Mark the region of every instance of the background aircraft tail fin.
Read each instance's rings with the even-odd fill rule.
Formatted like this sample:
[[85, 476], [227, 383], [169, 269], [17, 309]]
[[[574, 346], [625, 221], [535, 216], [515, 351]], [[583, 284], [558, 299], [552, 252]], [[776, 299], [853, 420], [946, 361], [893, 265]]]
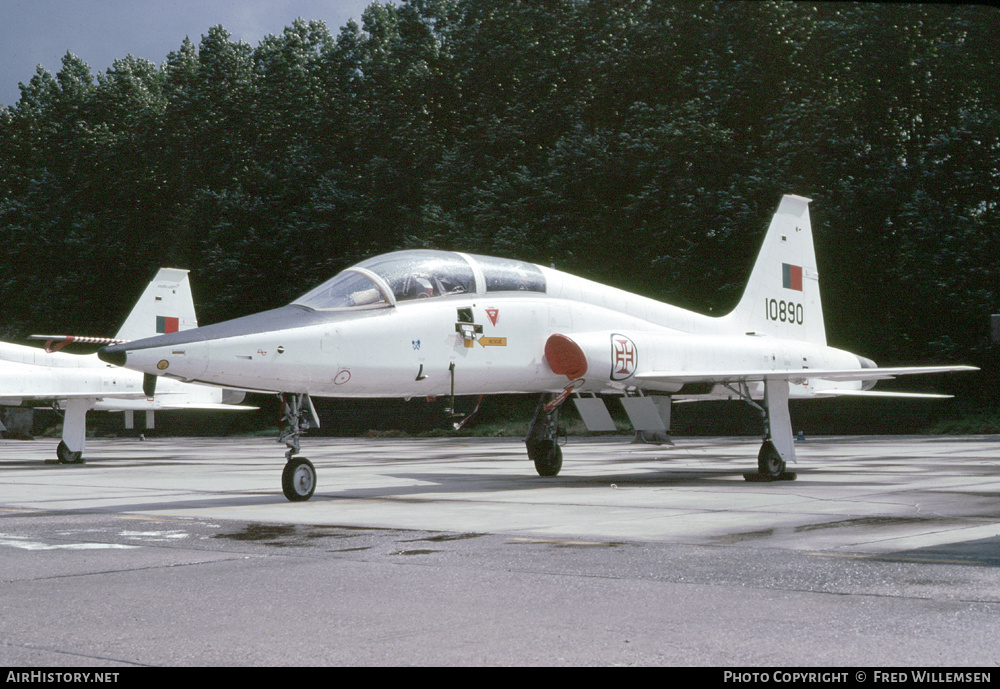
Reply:
[[197, 327], [197, 323], [191, 289], [187, 270], [167, 268], [161, 268], [145, 290], [116, 336], [120, 340], [135, 340]]
[[800, 340], [822, 345], [826, 345], [826, 334], [820, 298], [819, 281], [808, 206], [810, 199], [793, 195], [784, 195], [772, 219], [743, 296], [737, 307], [725, 318], [732, 321], [732, 327], [743, 332]]

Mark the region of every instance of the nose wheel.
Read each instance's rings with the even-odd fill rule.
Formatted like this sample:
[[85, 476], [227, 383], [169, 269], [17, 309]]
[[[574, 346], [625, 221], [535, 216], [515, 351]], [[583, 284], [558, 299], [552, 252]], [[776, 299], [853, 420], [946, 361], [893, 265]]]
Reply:
[[312, 497], [316, 484], [316, 474], [314, 465], [308, 459], [300, 457], [294, 457], [287, 462], [282, 473], [282, 487], [283, 493], [288, 500], [293, 502], [306, 501]]
[[529, 457], [533, 462], [539, 476], [548, 477], [557, 476], [562, 466], [562, 453], [557, 441], [549, 439], [544, 439], [527, 443], [527, 450]]
[[528, 457], [533, 461], [537, 473], [544, 477], [553, 477], [558, 475], [562, 466], [562, 453], [558, 441], [559, 432], [558, 421], [558, 411], [563, 399], [547, 394], [542, 396], [525, 440]]
[[284, 443], [288, 448], [286, 455], [287, 461], [282, 473], [282, 492], [288, 500], [293, 502], [308, 501], [312, 496], [316, 486], [316, 471], [314, 466], [308, 459], [294, 456], [299, 452], [301, 435], [306, 429], [319, 427], [319, 420], [311, 401], [307, 394], [289, 394], [280, 396], [282, 401], [282, 419], [278, 442]]

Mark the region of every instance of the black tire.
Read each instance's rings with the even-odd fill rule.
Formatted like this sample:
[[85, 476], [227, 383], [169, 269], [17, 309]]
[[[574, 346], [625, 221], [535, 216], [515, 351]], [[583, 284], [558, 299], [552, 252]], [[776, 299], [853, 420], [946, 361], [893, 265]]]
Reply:
[[537, 472], [540, 476], [547, 477], [553, 477], [558, 475], [562, 465], [562, 456], [561, 449], [555, 440], [539, 440], [528, 444], [527, 447], [529, 457], [534, 463]]
[[82, 454], [82, 451], [74, 452], [70, 451], [64, 441], [61, 441], [57, 447], [57, 455], [59, 463], [64, 464], [83, 464], [84, 462]]
[[284, 467], [282, 474], [282, 487], [283, 493], [288, 500], [294, 502], [307, 501], [312, 497], [316, 484], [316, 474], [315, 467], [308, 459], [299, 457], [289, 460]]
[[758, 454], [758, 470], [761, 475], [773, 478], [777, 478], [786, 471], [786, 465], [771, 440], [765, 440]]

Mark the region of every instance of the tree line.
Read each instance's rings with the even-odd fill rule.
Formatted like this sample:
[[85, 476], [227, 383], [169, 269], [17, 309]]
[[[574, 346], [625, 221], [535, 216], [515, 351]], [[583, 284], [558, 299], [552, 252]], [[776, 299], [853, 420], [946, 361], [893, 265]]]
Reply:
[[[541, 263], [706, 313], [723, 314], [737, 303], [770, 217], [784, 192], [811, 197], [829, 343], [887, 363], [962, 362], [995, 369], [988, 317], [998, 306], [1000, 143], [998, 11], [988, 5], [665, 1], [653, 0], [404, 0], [369, 6], [360, 19], [332, 32], [322, 21], [299, 19], [254, 47], [234, 40], [222, 26], [209, 28], [197, 43], [185, 37], [161, 65], [127, 55], [98, 73], [69, 52], [54, 75], [41, 68], [22, 86], [19, 102], [0, 107], [0, 239], [9, 259], [0, 278], [0, 336], [13, 340], [35, 331], [113, 334], [159, 266], [189, 267], [202, 324], [285, 304], [350, 264], [386, 250], [427, 247], [509, 256]], [[990, 370], [952, 385], [985, 404], [996, 401], [997, 375]]]

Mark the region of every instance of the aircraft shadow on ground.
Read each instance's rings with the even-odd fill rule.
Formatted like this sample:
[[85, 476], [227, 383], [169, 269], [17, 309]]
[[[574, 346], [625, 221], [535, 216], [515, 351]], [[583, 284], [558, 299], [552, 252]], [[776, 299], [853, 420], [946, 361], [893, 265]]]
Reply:
[[[742, 473], [731, 469], [680, 470], [658, 469], [591, 476], [572, 476], [544, 477], [497, 472], [486, 474], [480, 473], [398, 472], [387, 474], [388, 479], [419, 482], [415, 484], [393, 486], [351, 487], [348, 482], [338, 482], [335, 470], [320, 471], [316, 492], [308, 504], [328, 501], [426, 498], [438, 495], [501, 493], [530, 490], [571, 489], [717, 487], [722, 481], [743, 483]], [[273, 492], [241, 492], [238, 483], [234, 483], [229, 494], [210, 493], [155, 501], [127, 502], [91, 507], [67, 508], [66, 512], [83, 513], [106, 513], [147, 512], [289, 505], [280, 488], [280, 469], [276, 469]]]

